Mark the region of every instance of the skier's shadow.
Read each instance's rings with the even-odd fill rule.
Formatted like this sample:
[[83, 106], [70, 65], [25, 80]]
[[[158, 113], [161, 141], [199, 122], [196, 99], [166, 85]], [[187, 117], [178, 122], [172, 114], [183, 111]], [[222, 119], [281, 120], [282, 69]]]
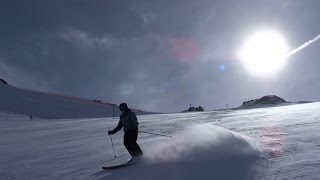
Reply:
[[[114, 173], [114, 172], [106, 170], [102, 170], [100, 171], [95, 173], [90, 176], [98, 178], [100, 177], [100, 179], [103, 179], [109, 176]], [[104, 177], [101, 177], [102, 176]]]
[[90, 176], [97, 176], [106, 175], [110, 173], [112, 173], [112, 172], [104, 170], [102, 170], [100, 171], [95, 173]]

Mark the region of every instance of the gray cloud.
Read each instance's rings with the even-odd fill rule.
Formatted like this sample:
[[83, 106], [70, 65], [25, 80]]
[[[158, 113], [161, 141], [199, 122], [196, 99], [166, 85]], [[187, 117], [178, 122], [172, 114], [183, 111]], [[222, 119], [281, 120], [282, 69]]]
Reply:
[[[61, 0], [53, 1], [35, 0], [31, 2], [5, 0], [0, 7], [0, 58], [0, 76], [19, 87], [104, 100], [114, 103], [127, 102], [132, 106], [141, 109], [155, 111], [179, 111], [187, 108], [189, 104], [204, 106], [206, 109], [223, 108], [227, 102], [231, 106], [238, 106], [242, 101], [268, 94], [278, 94], [290, 100], [303, 99], [320, 100], [317, 95], [319, 76], [315, 67], [319, 67], [317, 44], [292, 57], [288, 67], [274, 79], [260, 79], [249, 75], [236, 58], [234, 54], [243, 38], [256, 29], [264, 26], [278, 29], [286, 35], [291, 45], [295, 47], [319, 31], [319, 24], [314, 23], [320, 16], [317, 8], [320, 4], [316, 0], [307, 2], [287, 1], [217, 1], [206, 0], [168, 1], [115, 1]], [[221, 70], [220, 65], [226, 68]]]
[[113, 37], [107, 35], [101, 36], [94, 36], [86, 33], [82, 31], [70, 28], [65, 31], [60, 33], [59, 36], [64, 40], [72, 43], [79, 44], [80, 44], [91, 47], [92, 46], [96, 46], [102, 48], [110, 49], [116, 44], [116, 40], [112, 38]]
[[23, 88], [27, 88], [27, 89], [31, 87], [35, 89], [48, 90], [52, 89], [51, 88], [49, 84], [44, 81], [43, 81], [35, 74], [26, 73], [22, 70], [8, 65], [2, 61], [3, 59], [0, 58], [0, 76], [2, 79], [6, 79], [10, 84], [11, 85]]

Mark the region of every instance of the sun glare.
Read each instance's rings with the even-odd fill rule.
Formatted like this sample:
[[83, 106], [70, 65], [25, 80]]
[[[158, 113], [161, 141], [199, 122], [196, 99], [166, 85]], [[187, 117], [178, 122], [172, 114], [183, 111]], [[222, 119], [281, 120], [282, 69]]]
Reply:
[[246, 68], [252, 73], [256, 75], [269, 76], [274, 74], [280, 70], [284, 65], [286, 61], [286, 55], [288, 52], [288, 48], [286, 42], [282, 36], [276, 32], [272, 31], [262, 31], [254, 34], [247, 38], [242, 47], [238, 53], [238, 55], [241, 60]]

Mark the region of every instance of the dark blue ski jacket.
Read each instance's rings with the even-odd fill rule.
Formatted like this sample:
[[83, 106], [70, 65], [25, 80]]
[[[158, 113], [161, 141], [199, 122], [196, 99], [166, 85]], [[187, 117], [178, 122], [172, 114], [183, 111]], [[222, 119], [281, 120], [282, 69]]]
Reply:
[[139, 124], [137, 120], [136, 114], [129, 109], [128, 108], [120, 117], [120, 118], [119, 122], [117, 126], [113, 131], [112, 129], [112, 134], [117, 133], [115, 132], [119, 131], [123, 126], [125, 134], [129, 132], [131, 130], [138, 130], [138, 124]]

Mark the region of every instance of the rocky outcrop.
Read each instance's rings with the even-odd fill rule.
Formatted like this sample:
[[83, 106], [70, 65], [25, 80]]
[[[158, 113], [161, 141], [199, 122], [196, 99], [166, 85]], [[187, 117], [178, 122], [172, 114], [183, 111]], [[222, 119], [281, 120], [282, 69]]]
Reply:
[[196, 108], [195, 107], [191, 107], [187, 110], [183, 111], [184, 112], [201, 112], [205, 110], [200, 106]]
[[5, 80], [1, 79], [0, 80], [0, 84], [3, 84], [8, 85], [8, 84]]
[[251, 108], [263, 106], [268, 106], [277, 105], [285, 103], [288, 103], [285, 100], [275, 95], [269, 95], [267, 96], [263, 96], [262, 98], [248, 101], [243, 102], [243, 104], [238, 108]]

